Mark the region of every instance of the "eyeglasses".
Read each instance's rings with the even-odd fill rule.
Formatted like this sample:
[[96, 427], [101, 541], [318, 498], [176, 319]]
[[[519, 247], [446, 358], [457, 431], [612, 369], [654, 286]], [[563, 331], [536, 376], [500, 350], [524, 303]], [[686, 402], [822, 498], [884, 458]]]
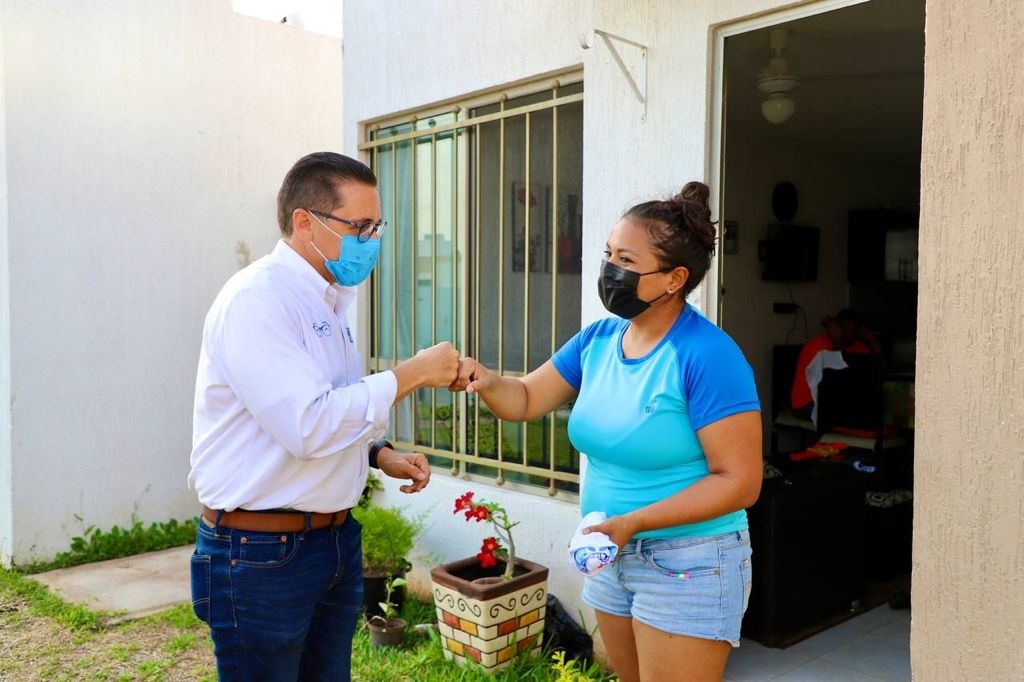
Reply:
[[352, 221], [332, 215], [332, 214], [307, 209], [309, 213], [316, 215], [322, 218], [334, 220], [358, 230], [357, 240], [361, 243], [365, 243], [375, 235], [381, 235], [388, 225], [387, 221], [383, 219], [376, 221]]

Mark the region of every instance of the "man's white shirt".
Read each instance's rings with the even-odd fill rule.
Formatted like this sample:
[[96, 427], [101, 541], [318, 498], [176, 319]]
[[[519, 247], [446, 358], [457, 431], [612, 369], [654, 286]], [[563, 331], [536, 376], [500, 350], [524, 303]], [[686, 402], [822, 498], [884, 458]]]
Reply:
[[367, 376], [346, 319], [346, 310], [356, 296], [355, 288], [330, 285], [286, 243], [280, 240], [272, 252], [234, 275], [220, 291], [205, 320], [197, 377], [189, 486], [197, 492], [200, 503], [217, 510], [290, 508], [315, 512], [331, 512], [355, 506], [366, 482], [368, 444], [386, 433], [390, 408], [398, 391], [394, 374], [389, 371]]

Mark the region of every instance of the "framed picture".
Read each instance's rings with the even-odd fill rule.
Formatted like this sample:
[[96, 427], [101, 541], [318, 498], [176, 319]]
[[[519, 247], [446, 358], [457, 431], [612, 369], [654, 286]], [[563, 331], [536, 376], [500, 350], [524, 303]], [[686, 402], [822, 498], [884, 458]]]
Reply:
[[556, 241], [557, 267], [557, 273], [581, 273], [582, 259], [582, 211], [579, 193], [560, 193], [558, 211], [559, 219], [558, 232]]
[[[512, 268], [513, 272], [525, 272], [528, 261], [530, 272], [541, 272], [550, 271], [550, 219], [550, 189], [538, 183], [530, 183], [529, 189], [523, 181], [513, 181], [511, 185], [510, 209]], [[526, 243], [526, 225], [528, 215], [530, 224], [529, 246]]]

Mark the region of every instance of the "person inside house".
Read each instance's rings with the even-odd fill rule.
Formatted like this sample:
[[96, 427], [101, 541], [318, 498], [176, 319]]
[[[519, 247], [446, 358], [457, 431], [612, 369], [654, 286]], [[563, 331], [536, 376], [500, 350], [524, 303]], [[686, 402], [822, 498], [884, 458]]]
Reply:
[[288, 172], [278, 194], [278, 220], [281, 236], [272, 252], [232, 276], [215, 299], [204, 323], [196, 385], [189, 487], [197, 493], [202, 510], [191, 567], [192, 602], [196, 615], [210, 626], [220, 681], [350, 680], [351, 642], [363, 599], [361, 534], [359, 525], [348, 514], [364, 488], [369, 467], [377, 467], [388, 476], [409, 481], [400, 490], [415, 494], [427, 485], [431, 474], [424, 454], [398, 452], [384, 439], [392, 404], [420, 387], [447, 387], [458, 376], [458, 352], [447, 342], [423, 350], [391, 370], [367, 375], [345, 316], [359, 286], [374, 269], [385, 228], [374, 173], [363, 163], [334, 152], [317, 152], [299, 159]]
[[583, 530], [608, 534], [619, 550], [615, 561], [584, 581], [583, 600], [592, 606], [613, 667], [622, 682], [721, 679], [730, 649], [739, 645], [741, 622], [751, 587], [751, 554], [745, 509], [757, 499], [761, 483], [761, 413], [752, 370], [734, 340], [685, 301], [709, 270], [716, 234], [710, 218], [708, 186], [693, 181], [670, 199], [645, 201], [630, 208], [609, 232], [598, 283], [599, 298], [613, 316], [590, 324], [561, 347], [552, 358], [523, 378], [501, 376], [471, 358], [464, 358], [454, 388], [477, 394], [499, 418], [517, 421], [534, 420], [573, 400], [568, 426], [571, 443], [588, 457], [581, 493], [581, 513], [604, 512], [608, 519]]
[[833, 316], [826, 317], [822, 322], [823, 332], [810, 340], [803, 346], [798, 356], [790, 395], [792, 410], [799, 416], [809, 419], [813, 406], [813, 393], [807, 378], [807, 368], [821, 351], [840, 351], [850, 353], [880, 353], [880, 346], [875, 336], [857, 311], [850, 309], [845, 309]]

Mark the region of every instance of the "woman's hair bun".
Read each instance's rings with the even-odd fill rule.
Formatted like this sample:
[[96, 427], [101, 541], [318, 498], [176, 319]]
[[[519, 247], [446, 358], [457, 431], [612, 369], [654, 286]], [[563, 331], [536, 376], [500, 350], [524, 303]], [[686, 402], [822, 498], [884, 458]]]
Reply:
[[671, 267], [682, 266], [688, 269], [689, 273], [682, 291], [684, 297], [700, 284], [709, 268], [716, 242], [716, 227], [711, 223], [710, 192], [708, 185], [698, 181], [690, 181], [680, 191], [669, 199], [651, 200], [635, 205], [625, 213], [623, 217], [640, 221], [648, 231], [652, 245], [660, 262]]
[[684, 201], [697, 203], [710, 212], [710, 206], [709, 202], [710, 196], [710, 191], [708, 186], [702, 182], [694, 181], [690, 181], [682, 188], [678, 194], [672, 198], [676, 201]]

